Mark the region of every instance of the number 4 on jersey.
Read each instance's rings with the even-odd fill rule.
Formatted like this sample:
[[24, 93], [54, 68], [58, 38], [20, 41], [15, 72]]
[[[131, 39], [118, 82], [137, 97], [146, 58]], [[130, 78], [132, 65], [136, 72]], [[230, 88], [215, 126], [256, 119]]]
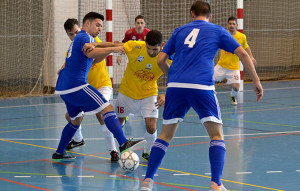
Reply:
[[191, 32], [186, 38], [184, 42], [184, 44], [188, 44], [189, 49], [190, 48], [194, 48], [193, 47], [196, 42], [196, 39], [198, 35], [200, 29], [193, 29]]

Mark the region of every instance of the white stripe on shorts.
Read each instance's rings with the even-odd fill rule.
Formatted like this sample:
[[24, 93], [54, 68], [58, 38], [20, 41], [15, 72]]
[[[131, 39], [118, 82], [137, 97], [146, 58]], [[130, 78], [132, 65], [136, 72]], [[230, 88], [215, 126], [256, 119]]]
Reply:
[[82, 89], [87, 93], [87, 94], [91, 96], [91, 98], [93, 98], [100, 106], [103, 105], [104, 102], [103, 101], [94, 91], [93, 93], [93, 90], [88, 87], [86, 87]]

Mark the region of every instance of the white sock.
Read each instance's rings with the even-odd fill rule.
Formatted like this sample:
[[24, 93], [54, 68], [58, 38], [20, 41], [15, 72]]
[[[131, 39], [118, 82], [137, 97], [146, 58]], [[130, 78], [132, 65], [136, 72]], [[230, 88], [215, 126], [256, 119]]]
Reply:
[[237, 96], [239, 91], [235, 91], [232, 89], [231, 93], [231, 97], [236, 97]]
[[74, 137], [74, 141], [78, 142], [82, 141], [83, 138], [81, 130], [81, 124], [75, 133]]
[[114, 138], [113, 134], [110, 132], [106, 126], [107, 125], [100, 125], [104, 138], [106, 145], [107, 149], [110, 151], [114, 150], [117, 151]]
[[157, 131], [154, 132], [156, 133], [150, 134], [146, 131], [144, 135], [144, 140], [145, 138], [146, 142], [144, 149], [144, 153], [149, 153], [151, 150], [153, 144], [157, 138]]

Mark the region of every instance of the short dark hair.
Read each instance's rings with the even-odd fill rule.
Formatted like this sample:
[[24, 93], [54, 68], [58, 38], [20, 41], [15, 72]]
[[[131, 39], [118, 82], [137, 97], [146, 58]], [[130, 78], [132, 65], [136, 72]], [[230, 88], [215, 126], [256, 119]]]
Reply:
[[86, 14], [83, 19], [83, 25], [87, 19], [88, 20], [101, 19], [103, 22], [104, 20], [104, 16], [101, 14], [94, 12], [90, 12]]
[[65, 21], [64, 25], [64, 29], [67, 31], [71, 31], [73, 29], [74, 25], [78, 25], [78, 20], [74, 18], [69, 18]]
[[144, 19], [145, 20], [143, 15], [138, 15], [135, 17], [135, 21], [136, 23], [137, 19]]
[[162, 35], [162, 33], [156, 30], [152, 30], [148, 32], [146, 36], [145, 43], [146, 41], [146, 44], [153, 46], [159, 45], [160, 46], [161, 46], [163, 38]]
[[233, 16], [232, 16], [228, 18], [228, 24], [229, 22], [229, 21], [233, 21], [234, 20], [237, 24], [237, 18]]
[[190, 12], [192, 12], [196, 15], [194, 16], [206, 16], [206, 18], [210, 18], [209, 17], [211, 13], [211, 8], [209, 3], [202, 1], [197, 1], [193, 3], [191, 7]]

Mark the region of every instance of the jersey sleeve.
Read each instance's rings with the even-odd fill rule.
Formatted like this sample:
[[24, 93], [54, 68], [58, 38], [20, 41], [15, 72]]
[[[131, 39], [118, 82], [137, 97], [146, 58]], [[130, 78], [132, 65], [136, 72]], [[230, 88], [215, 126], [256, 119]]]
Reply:
[[124, 39], [121, 41], [124, 43], [129, 41], [128, 35], [128, 31], [126, 31], [125, 34]]
[[245, 49], [247, 49], [249, 45], [247, 43], [246, 35], [243, 34], [242, 40], [243, 39], [241, 46]]
[[81, 35], [80, 44], [80, 50], [82, 50], [82, 49], [85, 44], [86, 43], [90, 43], [95, 42], [95, 39], [93, 37], [86, 35], [82, 36]]
[[233, 53], [234, 53], [234, 50], [240, 46], [241, 46], [232, 36], [230, 33], [223, 28], [221, 30], [221, 34], [220, 38], [219, 47], [220, 48], [228, 52]]
[[175, 33], [173, 33], [171, 37], [164, 46], [162, 52], [163, 52], [169, 55], [169, 58], [175, 51], [175, 44], [176, 46], [175, 42], [176, 44], [175, 37]]
[[124, 45], [124, 47], [126, 54], [132, 52], [133, 50], [134, 44], [135, 46], [135, 41], [129, 40], [131, 41], [126, 42]]

